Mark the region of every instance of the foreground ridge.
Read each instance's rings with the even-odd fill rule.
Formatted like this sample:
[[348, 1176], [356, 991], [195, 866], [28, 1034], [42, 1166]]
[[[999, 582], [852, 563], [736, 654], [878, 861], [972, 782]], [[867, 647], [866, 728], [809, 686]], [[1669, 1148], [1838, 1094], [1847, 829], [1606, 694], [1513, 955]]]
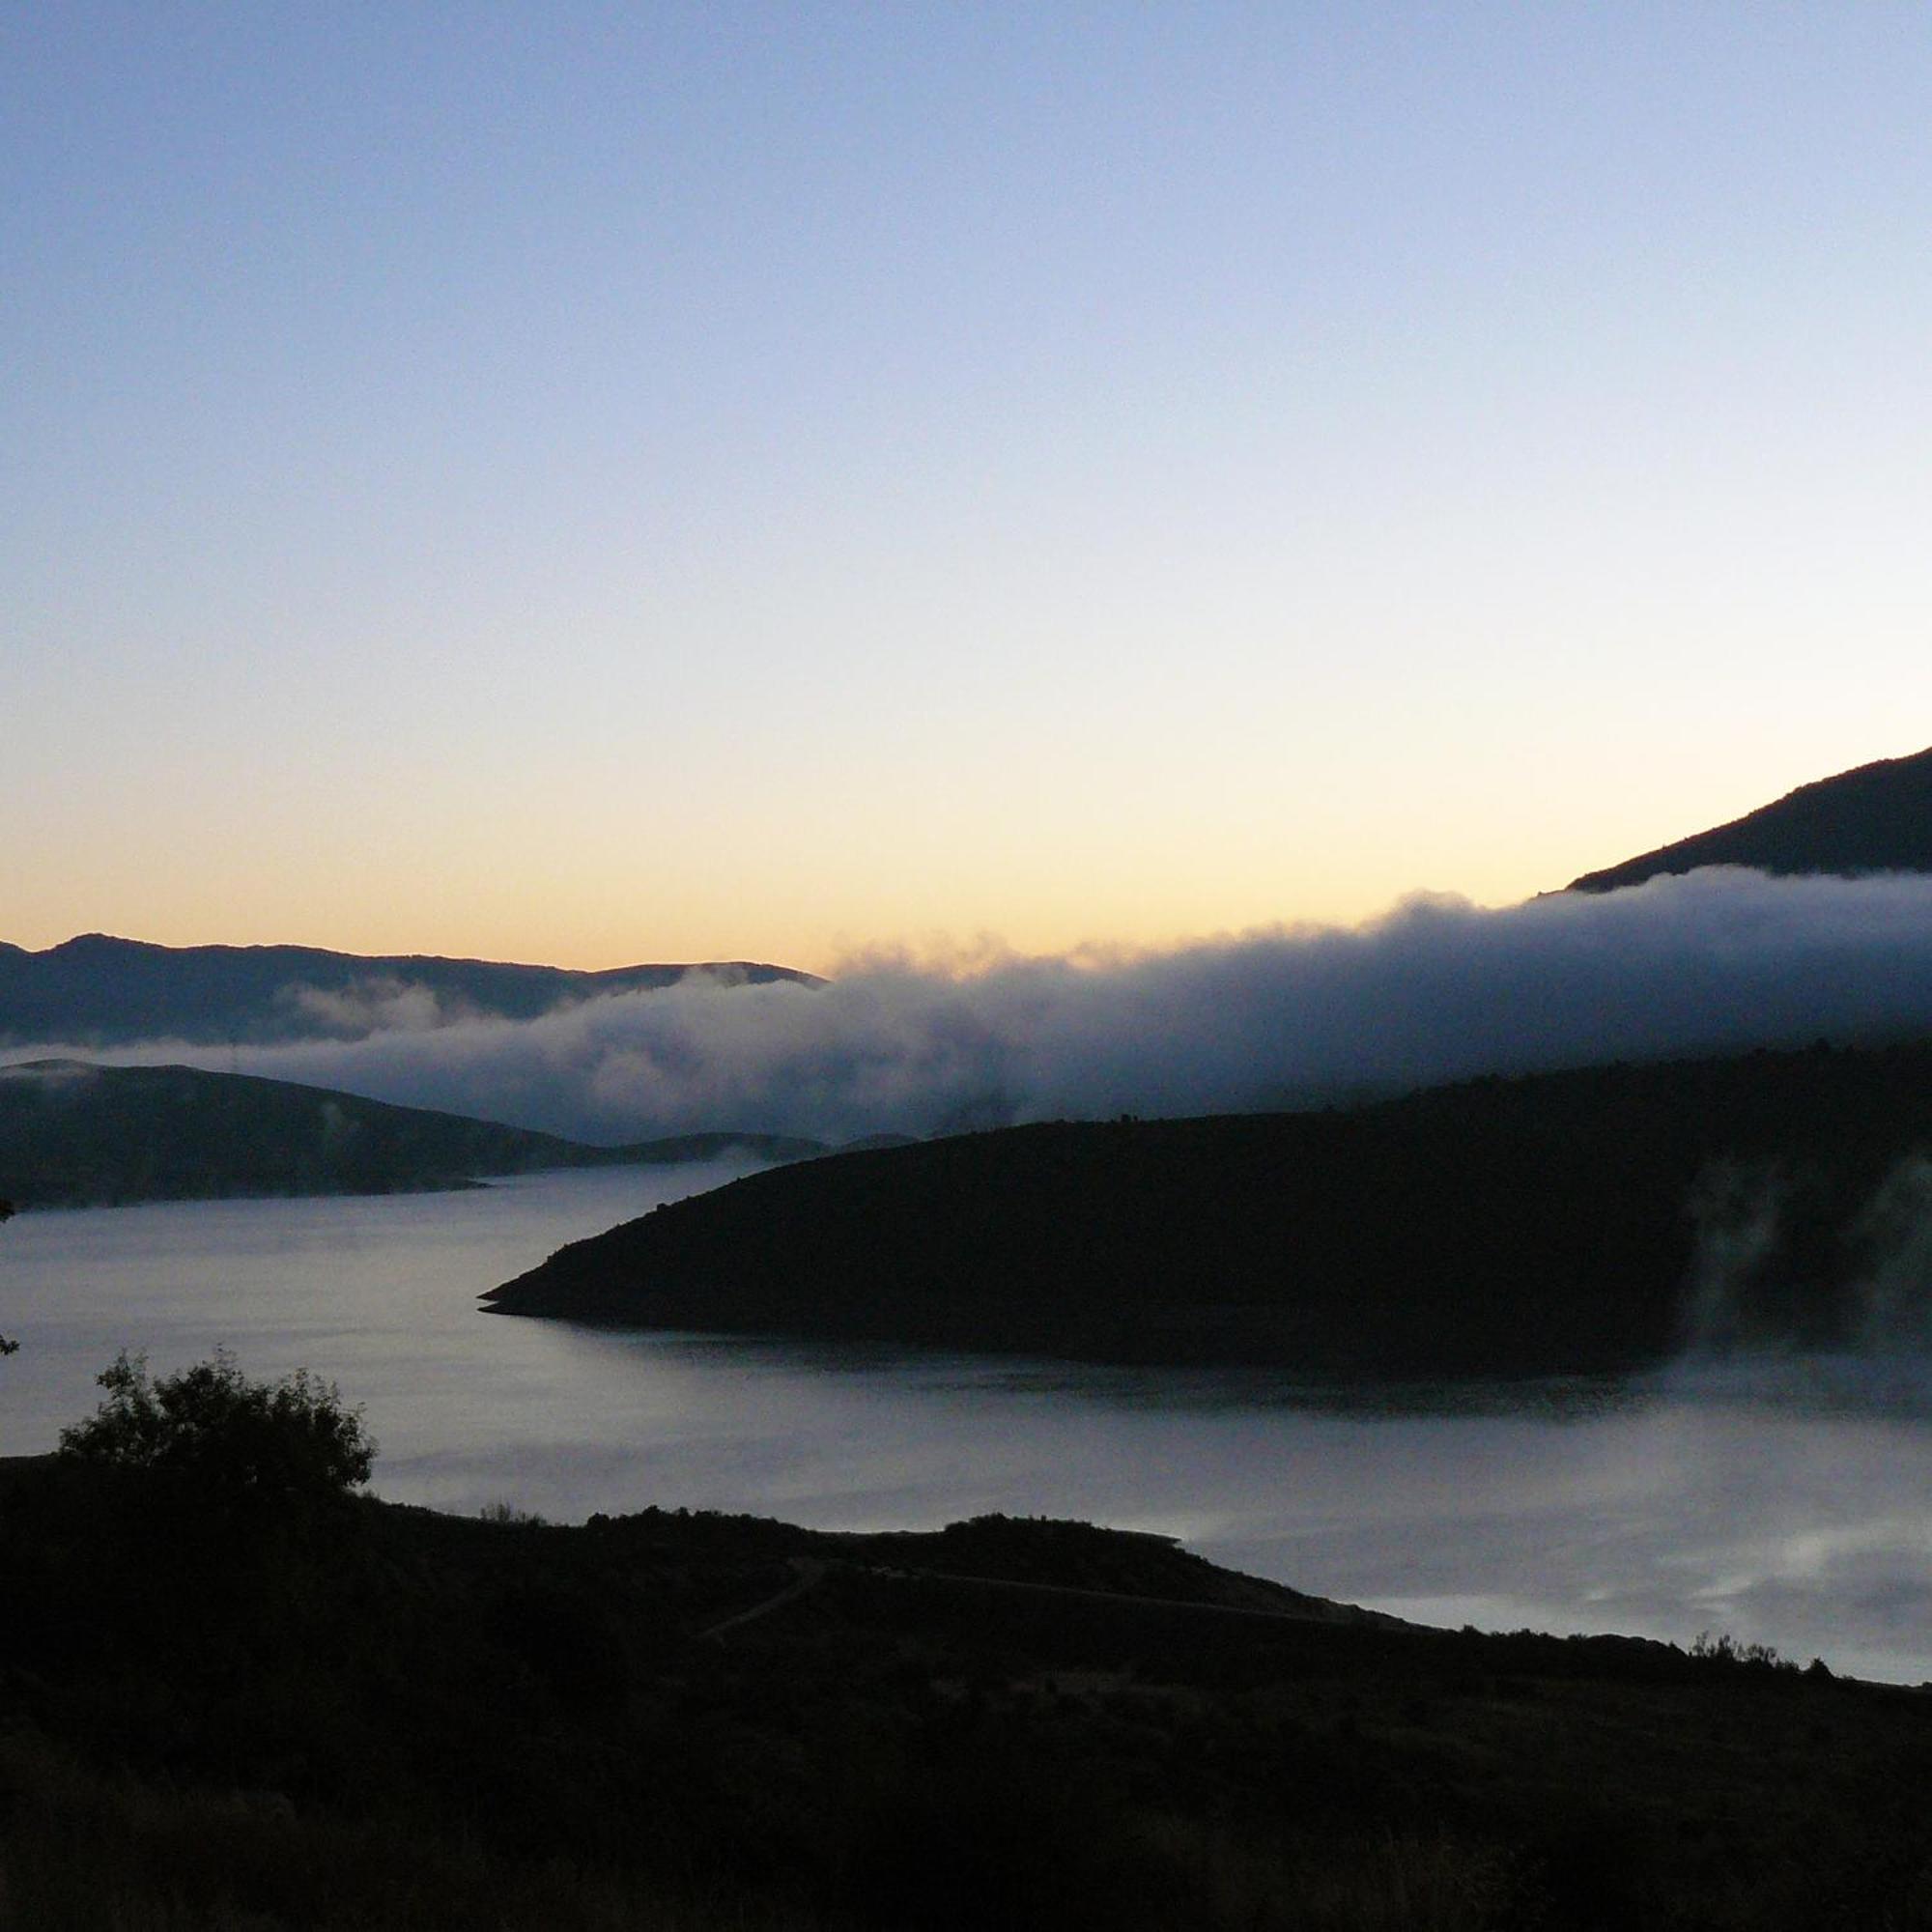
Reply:
[[0, 1885], [16, 1922], [542, 1927], [821, 1928], [932, 1926], [1277, 1928], [1360, 1925], [1904, 1924], [1932, 1859], [1920, 1780], [1932, 1764], [1932, 1706], [1918, 1692], [1836, 1680], [1746, 1646], [1427, 1631], [1217, 1569], [1161, 1537], [993, 1515], [930, 1532], [825, 1534], [761, 1519], [654, 1509], [564, 1528], [500, 1509], [468, 1520], [361, 1498], [314, 1520], [213, 1515], [184, 1492], [49, 1460], [1, 1464]]

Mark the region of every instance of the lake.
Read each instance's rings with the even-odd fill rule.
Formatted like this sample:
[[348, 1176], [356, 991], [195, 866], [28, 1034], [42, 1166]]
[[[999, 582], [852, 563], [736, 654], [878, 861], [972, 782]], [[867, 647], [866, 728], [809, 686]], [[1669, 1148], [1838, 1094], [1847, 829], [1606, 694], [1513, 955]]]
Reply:
[[311, 1367], [361, 1406], [380, 1444], [376, 1488], [386, 1497], [466, 1512], [501, 1501], [562, 1520], [656, 1505], [751, 1511], [821, 1527], [925, 1527], [984, 1511], [1070, 1517], [1172, 1534], [1217, 1562], [1434, 1624], [1636, 1633], [1687, 1643], [1707, 1629], [1859, 1675], [1919, 1683], [1932, 1671], [1932, 1377], [1915, 1360], [1708, 1362], [1643, 1378], [1339, 1396], [1269, 1375], [1179, 1373], [597, 1330], [478, 1314], [473, 1297], [569, 1240], [748, 1170], [713, 1165], [536, 1176], [454, 1193], [354, 1199], [175, 1204], [22, 1215], [0, 1233], [0, 1330], [22, 1344], [0, 1367], [0, 1455], [40, 1453], [99, 1400], [91, 1378], [125, 1347], [168, 1372], [228, 1345], [255, 1376]]

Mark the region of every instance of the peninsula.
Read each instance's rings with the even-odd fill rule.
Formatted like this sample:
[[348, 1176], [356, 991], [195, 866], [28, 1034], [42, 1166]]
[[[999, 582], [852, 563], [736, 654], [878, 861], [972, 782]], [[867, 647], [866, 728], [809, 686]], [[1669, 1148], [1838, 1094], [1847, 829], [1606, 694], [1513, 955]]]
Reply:
[[1828, 1347], [1884, 1340], [1867, 1285], [1911, 1234], [1909, 1206], [1932, 1138], [1932, 1044], [1852, 1049], [1828, 1048], [1475, 1080], [1356, 1109], [1166, 1121], [1037, 1124], [837, 1157], [753, 1176], [572, 1244], [483, 1298], [491, 1311], [641, 1326], [878, 1340], [1118, 1362], [1269, 1365], [1329, 1378], [1610, 1372], [1658, 1361], [1697, 1338]]

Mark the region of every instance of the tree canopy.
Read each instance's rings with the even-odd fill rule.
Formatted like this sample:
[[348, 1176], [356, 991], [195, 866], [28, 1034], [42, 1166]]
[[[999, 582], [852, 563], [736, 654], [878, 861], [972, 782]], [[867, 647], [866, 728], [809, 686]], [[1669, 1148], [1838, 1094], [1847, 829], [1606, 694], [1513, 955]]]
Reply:
[[61, 1431], [60, 1455], [71, 1461], [164, 1474], [199, 1490], [242, 1501], [319, 1501], [345, 1494], [368, 1481], [377, 1446], [364, 1429], [360, 1410], [344, 1406], [338, 1389], [302, 1369], [272, 1383], [246, 1378], [230, 1351], [218, 1349], [213, 1358], [158, 1380], [151, 1378], [144, 1357], [123, 1353], [96, 1379], [107, 1394], [94, 1417]]

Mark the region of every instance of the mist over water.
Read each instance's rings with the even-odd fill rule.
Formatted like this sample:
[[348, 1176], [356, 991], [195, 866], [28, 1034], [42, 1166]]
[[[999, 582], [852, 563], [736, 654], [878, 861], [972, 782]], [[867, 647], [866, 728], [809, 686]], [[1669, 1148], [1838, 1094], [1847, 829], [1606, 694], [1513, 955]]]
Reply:
[[1932, 1410], [1921, 1364], [1876, 1355], [1834, 1361], [1709, 1354], [1652, 1378], [1331, 1394], [1264, 1373], [1179, 1373], [600, 1331], [475, 1314], [473, 1296], [566, 1241], [741, 1170], [716, 1167], [541, 1176], [454, 1195], [211, 1203], [22, 1215], [0, 1251], [0, 1324], [23, 1349], [0, 1366], [0, 1454], [39, 1453], [99, 1398], [91, 1378], [123, 1347], [145, 1349], [163, 1371], [230, 1344], [254, 1375], [311, 1366], [367, 1407], [384, 1495], [466, 1511], [502, 1500], [566, 1520], [655, 1504], [752, 1511], [827, 1527], [929, 1526], [985, 1510], [1068, 1516], [1180, 1536], [1208, 1557], [1309, 1590], [1450, 1625], [1622, 1631], [1685, 1642], [1712, 1629], [1849, 1672], [1918, 1682], [1932, 1671]]
[[1787, 879], [1716, 868], [1602, 895], [1555, 895], [1495, 911], [1442, 896], [1417, 896], [1360, 928], [1289, 926], [1137, 954], [1100, 950], [1044, 959], [997, 954], [937, 965], [881, 953], [847, 962], [828, 987], [727, 984], [699, 975], [662, 990], [595, 999], [528, 1022], [478, 1021], [387, 983], [357, 1010], [371, 1030], [360, 1038], [229, 1051], [158, 1043], [99, 1058], [181, 1061], [320, 1084], [608, 1142], [718, 1127], [799, 1133], [832, 1141], [887, 1130], [917, 1134], [1044, 1118], [1190, 1114], [1318, 1102], [1488, 1072], [1932, 1032], [1932, 878]]
[[1688, 1207], [1697, 1230], [1685, 1308], [1682, 1365], [1688, 1372], [1774, 1377], [1792, 1364], [1817, 1389], [1847, 1384], [1868, 1400], [1882, 1387], [1892, 1403], [1932, 1400], [1932, 1158], [1918, 1149], [1901, 1156], [1834, 1236], [1849, 1264], [1843, 1280], [1813, 1284], [1804, 1314], [1810, 1332], [1799, 1333], [1783, 1242], [1787, 1221], [1803, 1214], [1791, 1175], [1775, 1165], [1733, 1161], [1715, 1164], [1702, 1178]]

